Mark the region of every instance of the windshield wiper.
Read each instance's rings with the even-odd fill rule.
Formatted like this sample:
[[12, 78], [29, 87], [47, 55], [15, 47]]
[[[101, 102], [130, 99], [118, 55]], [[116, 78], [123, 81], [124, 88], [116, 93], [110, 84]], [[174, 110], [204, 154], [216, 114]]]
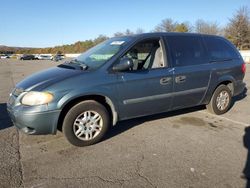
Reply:
[[67, 64], [72, 64], [79, 65], [80, 66], [82, 70], [87, 70], [88, 68], [88, 66], [82, 61], [76, 60], [78, 59], [74, 59], [68, 62], [70, 63]]

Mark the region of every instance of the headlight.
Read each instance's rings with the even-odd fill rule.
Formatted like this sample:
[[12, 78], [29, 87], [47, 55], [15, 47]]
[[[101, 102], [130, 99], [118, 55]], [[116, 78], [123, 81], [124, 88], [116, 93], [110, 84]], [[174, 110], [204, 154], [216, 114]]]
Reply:
[[53, 95], [47, 92], [39, 92], [31, 91], [24, 95], [22, 99], [21, 100], [21, 104], [30, 106], [41, 105], [46, 104], [52, 101], [53, 99]]

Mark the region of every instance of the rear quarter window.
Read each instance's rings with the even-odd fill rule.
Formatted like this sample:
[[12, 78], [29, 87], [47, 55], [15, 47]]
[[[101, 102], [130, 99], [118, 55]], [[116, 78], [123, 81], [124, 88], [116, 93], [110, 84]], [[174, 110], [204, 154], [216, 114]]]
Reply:
[[183, 66], [196, 65], [208, 63], [206, 53], [203, 45], [202, 38], [199, 36], [167, 36], [166, 38], [171, 54], [173, 60], [174, 66]]
[[233, 48], [229, 42], [224, 39], [218, 37], [206, 36], [204, 38], [208, 51], [208, 54], [210, 58], [210, 60], [215, 61], [221, 61], [230, 59], [234, 59], [239, 58], [239, 56], [236, 50], [236, 49]]

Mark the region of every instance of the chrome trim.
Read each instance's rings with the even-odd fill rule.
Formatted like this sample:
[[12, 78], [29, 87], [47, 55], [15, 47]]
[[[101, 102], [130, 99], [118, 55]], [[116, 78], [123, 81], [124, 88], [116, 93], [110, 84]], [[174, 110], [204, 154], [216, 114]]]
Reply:
[[22, 93], [25, 91], [21, 88], [15, 88], [12, 93], [12, 96], [13, 94], [16, 98], [17, 97]]
[[8, 100], [7, 105], [9, 106], [13, 106], [11, 107], [16, 106], [17, 106], [21, 105], [20, 100], [27, 92], [25, 92], [25, 90], [21, 88], [14, 88], [10, 94]]

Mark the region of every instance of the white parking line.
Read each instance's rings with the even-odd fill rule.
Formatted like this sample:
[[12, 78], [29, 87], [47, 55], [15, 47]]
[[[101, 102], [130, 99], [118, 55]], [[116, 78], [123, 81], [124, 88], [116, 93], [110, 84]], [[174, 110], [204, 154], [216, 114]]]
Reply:
[[242, 125], [245, 127], [246, 127], [250, 126], [250, 124], [249, 124], [242, 122], [236, 121], [225, 117], [216, 115], [203, 111], [199, 111], [199, 113], [201, 113], [212, 116], [218, 118], [233, 122], [234, 123]]

